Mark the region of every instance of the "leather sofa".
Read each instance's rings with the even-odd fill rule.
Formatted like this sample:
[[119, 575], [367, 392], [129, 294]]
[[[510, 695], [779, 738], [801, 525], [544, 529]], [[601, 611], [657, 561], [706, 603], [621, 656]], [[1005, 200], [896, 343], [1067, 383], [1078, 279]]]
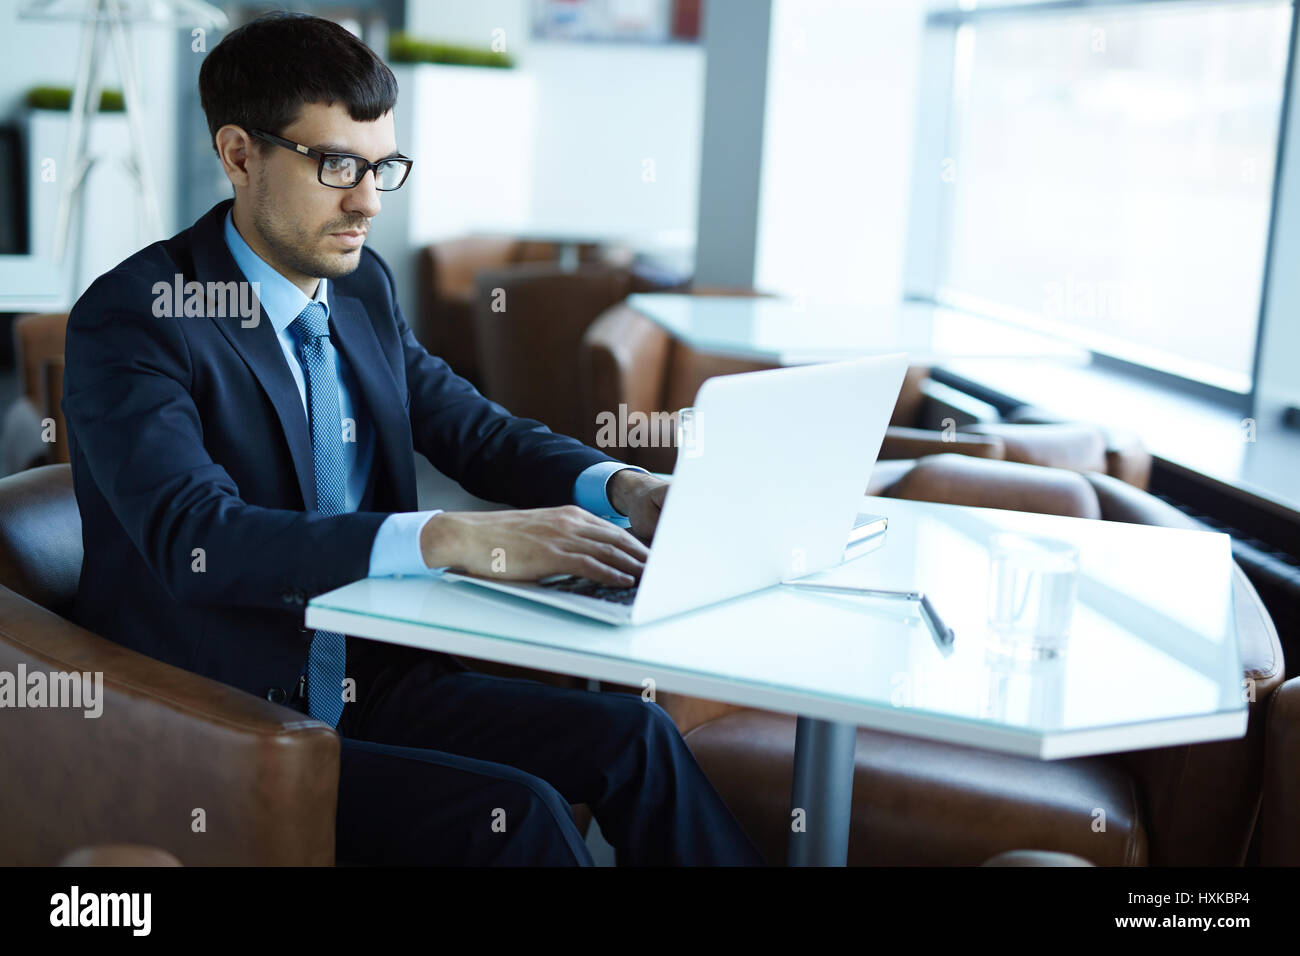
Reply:
[[[894, 865], [924, 864], [973, 865], [1007, 851], [1025, 847], [1072, 854], [1100, 865], [1240, 865], [1245, 861], [1265, 787], [1269, 793], [1262, 825], [1265, 862], [1298, 862], [1296, 795], [1300, 792], [1300, 734], [1296, 732], [1300, 689], [1289, 687], [1268, 721], [1269, 743], [1265, 735], [1266, 711], [1283, 678], [1282, 650], [1271, 621], [1247, 577], [1238, 567], [1234, 575], [1234, 603], [1245, 677], [1254, 680], [1255, 694], [1244, 739], [1056, 761], [1040, 761], [861, 729], [858, 733], [849, 864]], [[887, 462], [872, 492], [897, 497], [1175, 527], [1200, 527], [1170, 505], [1111, 476], [945, 454], [910, 462]], [[795, 727], [794, 717], [661, 692], [657, 701], [672, 715], [704, 769], [771, 864], [785, 860]], [[1105, 809], [1106, 829], [1099, 833], [1092, 826], [1097, 808]]]

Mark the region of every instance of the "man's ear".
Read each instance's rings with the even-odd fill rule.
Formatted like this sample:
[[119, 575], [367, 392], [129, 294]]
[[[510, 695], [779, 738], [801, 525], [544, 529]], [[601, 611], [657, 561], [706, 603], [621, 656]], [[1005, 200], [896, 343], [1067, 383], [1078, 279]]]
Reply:
[[249, 182], [248, 162], [253, 149], [252, 139], [242, 128], [234, 124], [228, 124], [221, 127], [216, 133], [215, 142], [217, 153], [227, 177], [235, 187], [246, 187]]

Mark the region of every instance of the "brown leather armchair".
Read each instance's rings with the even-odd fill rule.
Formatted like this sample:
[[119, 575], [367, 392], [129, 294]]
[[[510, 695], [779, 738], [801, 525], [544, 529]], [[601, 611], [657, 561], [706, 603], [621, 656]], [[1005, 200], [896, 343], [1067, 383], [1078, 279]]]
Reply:
[[[21, 315], [13, 324], [13, 340], [19, 395], [5, 415], [3, 466], [6, 474], [37, 465], [70, 461], [61, 404], [64, 349], [68, 316], [65, 312]], [[47, 431], [43, 423], [48, 419], [53, 419], [52, 442], [46, 442]]]
[[477, 360], [483, 393], [517, 415], [537, 419], [555, 431], [592, 442], [596, 432], [595, 418], [583, 401], [580, 386], [580, 344], [587, 329], [597, 317], [633, 293], [657, 290], [655, 280], [621, 267], [588, 265], [569, 272], [551, 264], [531, 264], [484, 271], [478, 273], [474, 320]]
[[[622, 301], [605, 310], [585, 331], [581, 339], [578, 374], [580, 401], [590, 431], [581, 437], [596, 445], [595, 425], [598, 413], [607, 412], [617, 417], [622, 406], [628, 416], [637, 411], [645, 415], [669, 414], [673, 422], [667, 433], [674, 434], [677, 410], [692, 405], [700, 384], [709, 377], [772, 368], [770, 364], [717, 356], [700, 352], [671, 336], [665, 329]], [[676, 457], [676, 447], [657, 443], [606, 450], [622, 460], [654, 472], [672, 472]], [[709, 290], [695, 290], [692, 294], [714, 294]]]
[[328, 865], [334, 863], [334, 833], [340, 741], [334, 730], [297, 712], [123, 648], [67, 620], [79, 580], [82, 556], [81, 524], [68, 464], [35, 467], [0, 480], [0, 669], [102, 674], [102, 715], [90, 719], [81, 709], [27, 708], [8, 710], [0, 721], [0, 777], [9, 782], [0, 791], [0, 864], [53, 865], [75, 848], [99, 844], [143, 844], [161, 848], [189, 865]]
[[1263, 802], [1260, 813], [1260, 864], [1265, 865], [1300, 866], [1300, 678], [1292, 678], [1275, 691], [1269, 703], [1265, 740], [1265, 752]]
[[[1076, 855], [1101, 865], [1241, 865], [1249, 847], [1266, 782], [1271, 795], [1264, 817], [1264, 840], [1299, 847], [1294, 835], [1280, 836], [1278, 831], [1298, 827], [1295, 810], [1300, 693], [1287, 693], [1270, 716], [1267, 770], [1265, 756], [1265, 712], [1283, 677], [1282, 650], [1273, 624], [1245, 574], [1238, 567], [1234, 576], [1234, 602], [1245, 675], [1256, 682], [1244, 739], [1057, 761], [1040, 761], [859, 729], [849, 857], [850, 864], [976, 864], [1004, 851], [1027, 847]], [[899, 497], [1178, 527], [1201, 527], [1173, 507], [1113, 477], [949, 454], [903, 463], [881, 482], [880, 492]], [[770, 862], [785, 860], [795, 727], [793, 716], [662, 693], [657, 701], [673, 716], [702, 767]], [[1096, 807], [1106, 810], [1106, 830], [1097, 833], [1092, 826]]]
[[1142, 489], [1148, 488], [1152, 458], [1135, 433], [1084, 422], [1062, 422], [1037, 409], [1023, 407], [1009, 412], [1004, 421], [994, 408], [930, 379], [930, 368], [916, 366], [909, 369], [879, 456], [881, 460], [911, 460], [934, 454], [950, 453], [1086, 472], [1106, 473]]
[[[99, 717], [86, 717], [84, 708], [5, 708], [0, 725], [0, 865], [153, 865], [173, 858], [187, 865], [333, 865], [340, 744], [336, 731], [293, 710], [126, 649], [68, 621], [83, 564], [81, 522], [68, 464], [39, 466], [0, 479], [0, 671], [89, 673], [103, 675]], [[482, 664], [482, 669], [565, 683], [571, 678]], [[579, 829], [584, 833], [591, 817], [586, 806], [573, 807]]]
[[[420, 250], [417, 261], [420, 307], [413, 330], [417, 338], [426, 349], [448, 362], [452, 369], [478, 386], [482, 383], [475, 342], [474, 319], [475, 280], [479, 272], [526, 263], [558, 262], [560, 251], [558, 243], [529, 241], [506, 236], [472, 235], [435, 242]], [[596, 262], [599, 251], [595, 245], [579, 245], [579, 262]]]

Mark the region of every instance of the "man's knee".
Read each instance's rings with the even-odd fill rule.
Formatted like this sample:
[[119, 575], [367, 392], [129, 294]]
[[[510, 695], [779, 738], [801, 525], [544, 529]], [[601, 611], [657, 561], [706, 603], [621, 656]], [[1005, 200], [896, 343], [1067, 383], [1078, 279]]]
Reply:
[[521, 772], [497, 780], [484, 794], [482, 817], [477, 823], [485, 829], [473, 843], [488, 852], [494, 861], [511, 865], [588, 865], [592, 862], [582, 837], [574, 822], [569, 805], [554, 787], [543, 779]]
[[568, 802], [547, 781], [510, 766], [437, 753], [345, 739], [340, 773], [338, 856], [359, 863], [471, 865], [590, 865], [590, 855], [572, 817]]
[[625, 739], [642, 740], [653, 745], [684, 746], [679, 730], [670, 715], [657, 703], [635, 694], [618, 692], [603, 694], [610, 702], [610, 722], [621, 729]]

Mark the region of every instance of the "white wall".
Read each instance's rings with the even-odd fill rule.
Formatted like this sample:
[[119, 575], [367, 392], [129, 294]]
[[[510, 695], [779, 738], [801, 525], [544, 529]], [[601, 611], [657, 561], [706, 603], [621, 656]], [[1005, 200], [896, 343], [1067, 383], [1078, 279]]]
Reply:
[[[168, 27], [140, 24], [133, 31], [136, 72], [143, 101], [148, 154], [151, 162], [162, 219], [164, 237], [189, 224], [176, 221], [176, 114], [175, 81], [177, 52], [181, 46], [181, 32]], [[29, 88], [39, 85], [74, 86], [81, 38], [81, 25], [75, 22], [19, 19], [19, 0], [0, 0], [0, 36], [4, 37], [5, 56], [0, 63], [0, 116], [7, 120], [23, 114], [22, 101]], [[104, 160], [91, 178], [85, 231], [98, 234], [94, 261], [109, 261], [110, 266], [136, 250], [140, 245], [134, 224], [124, 229], [119, 213], [109, 201], [97, 202], [97, 194], [104, 195], [121, 181], [122, 172], [115, 160]], [[104, 46], [104, 86], [121, 90], [121, 84], [111, 43]], [[56, 177], [63, 174], [65, 139], [48, 149], [55, 161]], [[57, 185], [39, 182], [40, 168], [29, 170], [35, 179], [32, 189], [55, 190]], [[105, 236], [121, 238], [114, 248], [102, 241]], [[32, 223], [34, 233], [41, 234], [37, 223]], [[40, 210], [54, 207], [41, 202]], [[33, 216], [45, 213], [32, 209]]]
[[901, 298], [920, 50], [924, 12], [921, 0], [774, 0], [768, 71], [767, 103], [755, 286], [761, 289], [813, 299], [880, 304], [896, 303]]
[[[691, 45], [588, 44], [530, 40], [531, 6], [526, 0], [416, 0], [408, 4], [407, 31], [419, 37], [490, 48], [495, 37], [504, 37], [505, 50], [517, 59], [517, 70], [532, 77], [536, 105], [533, 148], [528, 164], [530, 207], [522, 229], [587, 231], [603, 235], [656, 235], [667, 243], [690, 241], [695, 229], [704, 62], [701, 48]], [[449, 141], [443, 147], [465, 151], [499, 149], [495, 141]], [[472, 205], [473, 192], [460, 196], [458, 205]], [[484, 205], [500, 206], [484, 194]]]
[[458, 44], [488, 48], [492, 46], [494, 31], [503, 31], [506, 52], [515, 57], [525, 52], [529, 43], [531, 4], [526, 0], [407, 0], [407, 31], [418, 37]]
[[703, 95], [703, 53], [697, 46], [652, 46], [538, 42], [530, 45], [524, 67], [536, 76], [538, 105], [532, 217], [541, 228], [564, 222], [578, 229], [644, 233], [684, 231], [694, 235], [695, 226]]
[[[39, 85], [74, 86], [81, 40], [81, 25], [76, 22], [20, 19], [17, 14], [20, 0], [0, 0], [0, 35], [5, 37], [5, 55], [0, 64], [0, 117], [11, 118], [18, 112], [28, 88]], [[182, 46], [180, 29], [141, 23], [132, 28], [137, 78], [144, 107], [144, 122], [149, 138], [149, 152], [162, 210], [164, 230], [168, 236], [182, 226], [174, 218], [176, 109], [175, 84], [177, 50]], [[105, 87], [122, 90], [116, 59], [110, 43], [105, 45], [103, 56]]]

